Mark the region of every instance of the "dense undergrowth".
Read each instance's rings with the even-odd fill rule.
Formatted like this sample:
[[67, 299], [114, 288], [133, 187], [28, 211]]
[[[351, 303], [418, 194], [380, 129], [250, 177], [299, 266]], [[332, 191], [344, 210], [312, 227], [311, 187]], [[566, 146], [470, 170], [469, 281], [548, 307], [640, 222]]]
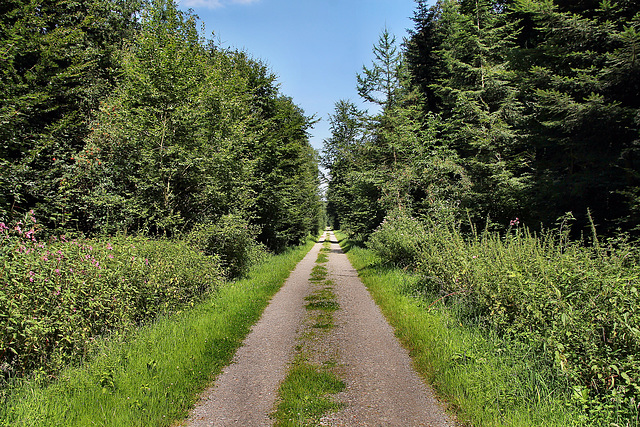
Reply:
[[222, 284], [223, 271], [218, 256], [206, 256], [182, 241], [154, 240], [139, 237], [121, 236], [86, 239], [67, 238], [63, 235], [40, 240], [38, 226], [34, 214], [30, 213], [22, 220], [10, 226], [0, 224], [0, 259], [2, 263], [0, 274], [0, 381], [32, 375], [54, 378], [59, 368], [83, 360], [96, 337], [118, 334], [162, 315], [168, 315], [193, 304]]
[[[515, 219], [505, 235], [487, 231], [465, 235], [454, 222], [437, 223], [417, 220], [401, 213], [388, 218], [371, 237], [369, 245], [385, 261], [413, 271], [418, 279], [404, 291], [415, 298], [428, 302], [428, 310], [445, 310], [453, 314], [459, 323], [477, 328], [488, 336], [494, 336], [520, 349], [523, 358], [530, 360], [538, 373], [566, 384], [565, 393], [571, 397], [572, 405], [584, 412], [583, 421], [599, 425], [638, 425], [640, 386], [640, 296], [637, 289], [640, 269], [637, 249], [622, 238], [601, 242], [594, 236], [591, 244], [569, 240], [566, 223], [557, 230], [533, 235]], [[473, 361], [478, 355], [464, 355], [465, 360]]]
[[[0, 388], [0, 426], [82, 426], [87, 425], [122, 426], [168, 426], [185, 417], [200, 393], [231, 359], [253, 324], [294, 267], [316, 242], [308, 238], [305, 244], [278, 255], [264, 257], [261, 264], [253, 266], [242, 279], [218, 283], [215, 292], [209, 292], [188, 308], [170, 315], [158, 315], [154, 321], [123, 333], [96, 338], [82, 364], [68, 366], [60, 370], [55, 380], [40, 381], [37, 377], [15, 378]], [[167, 263], [177, 262], [174, 258], [186, 247], [177, 241], [173, 253], [165, 253]]]

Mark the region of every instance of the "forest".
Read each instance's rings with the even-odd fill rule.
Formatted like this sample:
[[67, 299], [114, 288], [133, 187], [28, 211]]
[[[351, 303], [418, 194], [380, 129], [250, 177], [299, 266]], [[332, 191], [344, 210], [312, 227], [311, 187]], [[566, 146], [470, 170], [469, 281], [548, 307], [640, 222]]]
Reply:
[[589, 225], [589, 214], [601, 233], [609, 235], [621, 231], [636, 236], [638, 231], [638, 137], [640, 101], [638, 11], [634, 1], [603, 1], [463, 0], [438, 2], [433, 6], [419, 0], [414, 18], [415, 27], [401, 44], [385, 30], [374, 48], [375, 62], [358, 76], [358, 90], [363, 99], [381, 108], [380, 114], [369, 116], [350, 101], [338, 101], [331, 122], [334, 135], [326, 141], [323, 163], [330, 170], [329, 211], [337, 226], [368, 237], [390, 210], [405, 207], [422, 216], [444, 209], [478, 223], [488, 221], [492, 229], [505, 229], [514, 218], [534, 229], [555, 226], [557, 219], [571, 211], [577, 236]]
[[2, 44], [0, 126], [2, 145], [0, 155], [0, 219], [7, 224], [33, 209], [47, 233], [80, 232], [87, 236], [120, 232], [169, 237], [192, 230], [198, 224], [215, 223], [222, 217], [233, 216], [259, 229], [259, 240], [275, 252], [298, 241], [317, 228], [320, 211], [316, 152], [309, 145], [307, 131], [313, 122], [291, 99], [278, 92], [275, 75], [264, 64], [241, 51], [225, 50], [201, 36], [197, 17], [181, 11], [171, 1], [58, 1], [32, 2], [13, 0], [3, 3], [0, 10]]
[[[330, 117], [331, 133], [320, 154], [309, 144], [309, 131], [316, 121], [279, 90], [275, 73], [245, 51], [224, 48], [203, 36], [198, 18], [169, 0], [7, 0], [0, 3], [0, 350], [0, 403], [11, 394], [5, 386], [22, 377], [51, 382], [64, 367], [85, 360], [97, 338], [125, 333], [158, 317], [182, 312], [271, 255], [285, 252], [328, 224], [374, 252], [383, 265], [401, 268], [413, 277], [405, 295], [454, 314], [455, 323], [501, 340], [536, 373], [527, 396], [566, 397], [582, 418], [577, 425], [638, 425], [640, 384], [640, 249], [640, 14], [635, 0], [417, 0], [412, 27], [401, 40], [384, 28], [373, 48], [373, 61], [356, 76], [358, 94], [374, 114], [350, 100], [338, 100]], [[326, 171], [326, 194], [321, 194], [321, 165]], [[465, 356], [450, 363], [472, 364]]]
[[202, 37], [199, 18], [168, 0], [63, 0], [41, 1], [9, 0], [0, 4], [0, 272], [0, 382], [12, 378], [55, 375], [63, 366], [83, 359], [95, 338], [120, 332], [183, 309], [216, 290], [224, 281], [239, 277], [269, 253], [280, 253], [324, 228], [324, 213], [319, 191], [318, 155], [308, 141], [308, 131], [314, 120], [279, 90], [275, 74], [264, 64], [243, 51], [226, 49]]
[[[372, 114], [351, 100], [339, 100], [331, 117], [332, 136], [325, 141], [321, 163], [328, 169], [327, 212], [330, 224], [376, 252], [382, 261], [413, 273], [404, 292], [430, 309], [442, 305], [463, 326], [484, 331], [512, 352], [515, 367], [523, 360], [529, 365], [520, 374], [510, 371], [525, 396], [537, 393], [537, 408], [542, 390], [557, 387], [583, 415], [578, 425], [639, 425], [640, 343], [638, 218], [640, 174], [640, 13], [634, 0], [439, 0], [434, 3], [418, 0], [409, 35], [400, 41], [385, 28], [373, 48], [373, 61], [357, 75], [357, 93], [376, 112]], [[478, 360], [494, 357], [467, 349], [454, 361], [464, 373]], [[507, 395], [520, 393], [511, 386], [495, 393], [501, 415], [509, 411], [513, 402]], [[495, 402], [489, 398], [477, 413], [488, 413]], [[532, 369], [537, 378], [526, 376]]]

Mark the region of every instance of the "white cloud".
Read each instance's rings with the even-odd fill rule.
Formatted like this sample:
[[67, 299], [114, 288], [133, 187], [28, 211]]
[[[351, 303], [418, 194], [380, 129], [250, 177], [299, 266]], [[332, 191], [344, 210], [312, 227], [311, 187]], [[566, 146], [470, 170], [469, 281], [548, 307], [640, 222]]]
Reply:
[[186, 7], [193, 8], [206, 8], [213, 9], [223, 7], [227, 5], [234, 4], [241, 4], [246, 5], [258, 2], [259, 0], [184, 0], [180, 2]]

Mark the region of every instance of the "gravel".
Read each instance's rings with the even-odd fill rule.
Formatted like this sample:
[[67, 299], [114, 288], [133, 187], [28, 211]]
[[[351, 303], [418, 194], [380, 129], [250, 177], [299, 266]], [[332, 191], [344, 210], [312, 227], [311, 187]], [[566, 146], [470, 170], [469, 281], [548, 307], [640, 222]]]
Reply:
[[[334, 397], [347, 405], [339, 412], [324, 416], [319, 423], [326, 426], [455, 426], [454, 422], [445, 412], [443, 407], [413, 368], [408, 352], [400, 345], [393, 332], [338, 244], [332, 232], [324, 234], [332, 240], [327, 266], [340, 309], [334, 313], [335, 327], [324, 335], [319, 344], [336, 358], [335, 372], [348, 386]], [[195, 427], [206, 426], [271, 426], [274, 422], [268, 417], [275, 407], [278, 388], [295, 353], [295, 347], [307, 316], [304, 298], [315, 288], [308, 279], [322, 245], [322, 238], [298, 265], [266, 309], [261, 319], [254, 327], [235, 357], [233, 363], [224, 370], [213, 386], [202, 395], [201, 401], [192, 412], [186, 425]]]

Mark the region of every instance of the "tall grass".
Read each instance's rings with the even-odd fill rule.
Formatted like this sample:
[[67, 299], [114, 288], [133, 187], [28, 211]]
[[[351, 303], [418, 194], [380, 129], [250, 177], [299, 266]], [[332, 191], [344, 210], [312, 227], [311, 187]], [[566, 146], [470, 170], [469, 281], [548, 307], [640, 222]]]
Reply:
[[13, 426], [80, 426], [89, 425], [112, 426], [167, 426], [186, 416], [197, 396], [229, 362], [253, 323], [257, 321], [272, 295], [278, 290], [291, 271], [315, 243], [312, 239], [304, 245], [274, 257], [251, 271], [246, 279], [229, 283], [219, 288], [218, 292], [193, 308], [170, 317], [159, 318], [155, 323], [140, 328], [134, 336], [127, 340], [104, 340], [99, 349], [81, 367], [65, 369], [57, 381], [45, 386], [32, 382], [17, 383], [11, 388], [4, 391], [0, 405], [0, 425]]
[[563, 392], [570, 397], [573, 407], [584, 411], [583, 421], [601, 425], [612, 423], [623, 425], [638, 425], [638, 399], [640, 388], [640, 300], [637, 288], [640, 272], [637, 249], [621, 238], [603, 243], [594, 235], [592, 245], [569, 240], [566, 228], [534, 235], [514, 221], [506, 234], [486, 232], [464, 236], [454, 224], [425, 223], [401, 215], [390, 219], [372, 236], [371, 245], [387, 261], [396, 262], [397, 254], [411, 254], [405, 265], [414, 270], [418, 278], [405, 292], [429, 303], [429, 310], [444, 310], [458, 322], [484, 331], [485, 335], [497, 337], [526, 358], [537, 374], [563, 385]]
[[566, 382], [551, 376], [545, 366], [540, 368], [525, 348], [512, 341], [502, 339], [474, 325], [463, 324], [452, 309], [434, 309], [431, 304], [439, 297], [433, 294], [430, 298], [416, 294], [420, 281], [420, 276], [406, 269], [401, 269], [386, 263], [372, 250], [350, 243], [344, 234], [337, 233], [341, 245], [351, 244], [348, 256], [363, 281], [393, 327], [404, 346], [408, 348], [417, 370], [423, 375], [460, 421], [476, 426], [578, 426], [587, 425], [581, 415], [570, 408], [570, 399], [566, 392]]

